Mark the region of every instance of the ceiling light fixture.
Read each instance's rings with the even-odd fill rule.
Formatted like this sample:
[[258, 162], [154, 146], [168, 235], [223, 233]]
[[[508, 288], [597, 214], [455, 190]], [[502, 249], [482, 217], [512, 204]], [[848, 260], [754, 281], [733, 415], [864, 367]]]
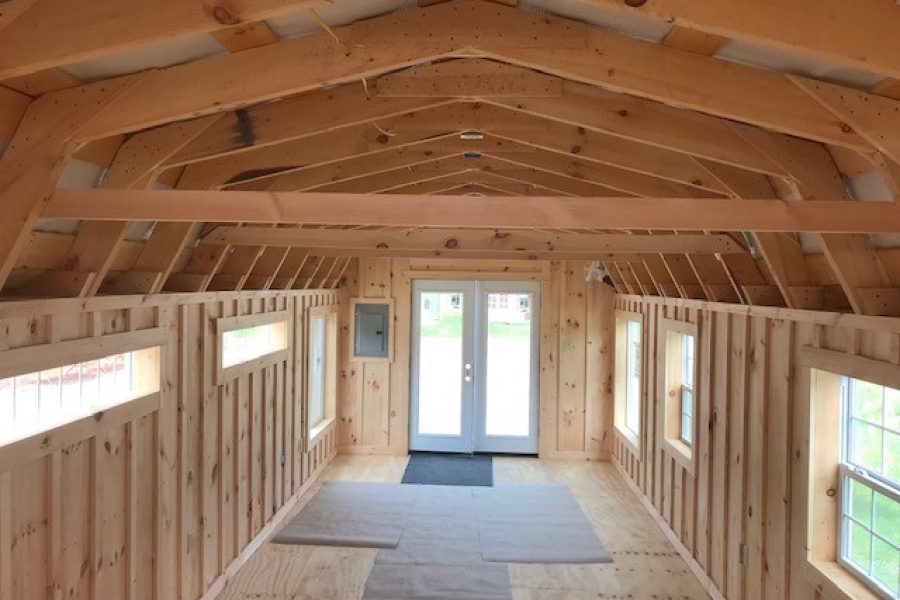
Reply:
[[485, 137], [481, 132], [473, 131], [468, 131], [460, 134], [460, 139], [465, 140], [481, 140]]

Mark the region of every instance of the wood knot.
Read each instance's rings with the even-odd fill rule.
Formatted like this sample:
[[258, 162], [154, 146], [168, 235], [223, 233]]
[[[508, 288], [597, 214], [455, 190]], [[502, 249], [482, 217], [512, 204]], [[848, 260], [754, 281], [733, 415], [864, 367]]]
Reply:
[[841, 123], [841, 131], [845, 133], [850, 133], [854, 130], [852, 128], [849, 124], [845, 123]]
[[576, 145], [571, 148], [571, 153], [574, 154], [578, 154], [582, 151], [582, 147], [578, 145]]
[[828, 488], [826, 491], [826, 495], [830, 498], [834, 498], [836, 495], [836, 490], [833, 488]]
[[215, 6], [212, 10], [212, 17], [218, 22], [223, 25], [235, 25], [239, 23], [239, 21], [225, 6]]
[[383, 133], [379, 134], [376, 140], [379, 144], [387, 144], [389, 140], [389, 136]]
[[446, 243], [444, 244], [445, 248], [452, 249], [458, 248], [459, 244], [458, 240], [454, 238], [450, 238], [444, 242]]
[[627, 6], [632, 7], [634, 8], [643, 6], [645, 4], [647, 0], [624, 0], [624, 2]]
[[617, 114], [621, 117], [627, 117], [629, 113], [628, 112], [626, 109], [622, 109], [617, 112]]
[[377, 244], [376, 248], [381, 249], [385, 249], [389, 248], [388, 244], [387, 244], [383, 242]]

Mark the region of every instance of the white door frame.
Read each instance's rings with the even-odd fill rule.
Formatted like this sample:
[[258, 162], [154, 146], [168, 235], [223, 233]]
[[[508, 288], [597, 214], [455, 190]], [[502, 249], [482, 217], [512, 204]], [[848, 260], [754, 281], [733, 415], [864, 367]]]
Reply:
[[[539, 427], [540, 283], [532, 281], [425, 280], [412, 281], [412, 303], [410, 353], [410, 395], [409, 448], [415, 450], [469, 453], [482, 452], [537, 454]], [[532, 294], [530, 400], [530, 424], [528, 437], [500, 436], [488, 436], [485, 432], [485, 425], [487, 369], [486, 360], [488, 293], [527, 293]], [[461, 388], [461, 432], [459, 436], [418, 434], [419, 401], [419, 361], [421, 294], [429, 292], [459, 292], [463, 299], [463, 324]], [[465, 365], [472, 365], [468, 371]]]

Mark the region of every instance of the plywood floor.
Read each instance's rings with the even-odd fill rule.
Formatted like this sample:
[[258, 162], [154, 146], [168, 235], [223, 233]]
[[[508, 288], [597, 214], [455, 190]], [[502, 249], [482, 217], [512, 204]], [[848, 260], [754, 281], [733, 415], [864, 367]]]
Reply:
[[[510, 577], [515, 600], [584, 600], [589, 599], [680, 600], [708, 598], [700, 584], [612, 465], [608, 463], [569, 462], [504, 457], [494, 459], [496, 483], [561, 482], [568, 484], [604, 544], [613, 556], [614, 564], [588, 565], [510, 565]], [[357, 600], [361, 597], [367, 576], [373, 565], [376, 549], [288, 546], [265, 544], [228, 584], [220, 596], [221, 600]], [[407, 457], [361, 456], [338, 456], [324, 475], [324, 479], [399, 482], [406, 464]]]

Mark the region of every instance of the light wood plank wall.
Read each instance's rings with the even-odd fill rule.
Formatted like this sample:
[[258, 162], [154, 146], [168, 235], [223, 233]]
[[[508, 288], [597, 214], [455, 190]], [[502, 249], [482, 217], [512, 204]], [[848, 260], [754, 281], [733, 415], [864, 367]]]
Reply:
[[[532, 280], [541, 282], [540, 405], [540, 455], [549, 458], [608, 460], [611, 452], [612, 413], [613, 292], [611, 286], [595, 281], [585, 282], [582, 262], [364, 258], [351, 265], [346, 274], [347, 281], [343, 288], [345, 313], [341, 320], [343, 365], [341, 371], [342, 392], [339, 401], [339, 443], [341, 451], [351, 453], [405, 454], [408, 450], [410, 357], [411, 283], [414, 279]], [[347, 299], [352, 297], [393, 298], [395, 303], [395, 352], [393, 362], [350, 362], [349, 324], [352, 317]]]
[[[98, 434], [0, 473], [0, 597], [4, 600], [43, 600], [47, 598], [126, 599], [181, 599], [214, 598], [228, 577], [253, 552], [335, 453], [336, 432], [332, 429], [308, 452], [303, 452], [304, 413], [298, 392], [303, 384], [305, 308], [338, 303], [338, 292], [328, 291], [226, 293], [0, 303], [0, 350], [158, 328], [168, 332], [162, 355], [162, 385], [158, 410], [119, 425], [101, 426]], [[216, 337], [215, 318], [257, 314], [286, 309], [293, 323], [291, 348], [275, 363], [255, 365], [251, 371], [218, 385], [215, 381]]]
[[[732, 600], [817, 600], [855, 597], [839, 589], [806, 562], [810, 412], [809, 368], [801, 366], [800, 357], [807, 345], [900, 365], [900, 320], [817, 312], [617, 295], [615, 307], [644, 315], [643, 348], [644, 356], [642, 422], [638, 452], [614, 429], [614, 461], [714, 597]], [[697, 372], [695, 413], [698, 422], [694, 451], [698, 454], [693, 475], [664, 450], [660, 423], [664, 389], [664, 357], [659, 353], [664, 337], [663, 318], [698, 324], [696, 347]]]

